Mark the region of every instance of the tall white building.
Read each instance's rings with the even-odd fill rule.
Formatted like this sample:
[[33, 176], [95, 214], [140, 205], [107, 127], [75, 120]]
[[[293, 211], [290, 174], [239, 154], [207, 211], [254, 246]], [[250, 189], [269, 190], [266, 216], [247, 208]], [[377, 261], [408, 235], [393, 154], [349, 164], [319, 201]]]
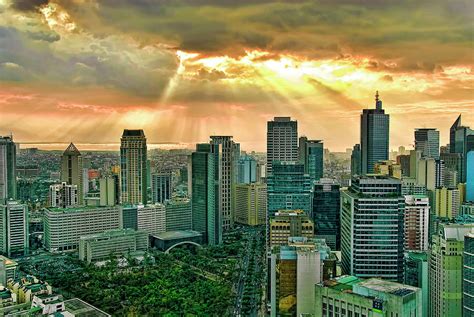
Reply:
[[0, 252], [8, 256], [17, 255], [26, 255], [28, 251], [28, 247], [29, 243], [28, 238], [28, 206], [15, 201], [10, 200], [0, 206]]
[[428, 250], [429, 236], [429, 218], [430, 210], [429, 199], [427, 196], [417, 195], [406, 195], [405, 200], [404, 227], [405, 243], [405, 249], [413, 251], [424, 251]]
[[292, 121], [290, 117], [275, 117], [273, 121], [267, 121], [267, 178], [272, 172], [273, 161], [292, 162], [298, 162], [298, 136], [297, 121]]
[[50, 207], [57, 207], [64, 208], [78, 205], [78, 190], [77, 185], [68, 185], [65, 181], [60, 184], [56, 184], [50, 185], [49, 192], [49, 203]]
[[144, 230], [150, 235], [155, 235], [162, 232], [166, 232], [166, 210], [165, 205], [161, 204], [156, 204], [152, 205], [142, 206], [141, 205], [137, 207], [137, 226], [139, 230]]

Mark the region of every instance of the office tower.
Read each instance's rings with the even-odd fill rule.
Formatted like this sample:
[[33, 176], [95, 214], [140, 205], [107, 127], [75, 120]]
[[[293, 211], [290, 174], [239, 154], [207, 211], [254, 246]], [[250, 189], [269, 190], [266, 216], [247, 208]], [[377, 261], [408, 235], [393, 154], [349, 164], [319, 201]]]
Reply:
[[242, 155], [239, 159], [237, 164], [238, 168], [238, 173], [237, 184], [248, 184], [257, 182], [257, 171], [258, 173], [257, 166], [258, 164], [256, 159], [252, 156], [248, 155]]
[[88, 263], [91, 263], [97, 261], [106, 261], [112, 256], [142, 255], [146, 251], [148, 250], [149, 240], [148, 233], [142, 230], [122, 229], [114, 229], [91, 235], [81, 236], [79, 242], [79, 259]]
[[404, 260], [404, 284], [405, 284], [420, 288], [422, 293], [422, 304], [423, 302], [422, 311], [422, 316], [428, 316], [429, 296], [429, 291], [428, 287], [429, 283], [429, 279], [428, 252], [406, 252]]
[[0, 204], [9, 199], [16, 199], [17, 195], [16, 174], [16, 147], [12, 136], [0, 136]]
[[[89, 169], [83, 167], [82, 172], [82, 188], [83, 192], [82, 193], [83, 197], [85, 197], [89, 191]], [[78, 194], [80, 194], [79, 192]]]
[[83, 168], [82, 155], [74, 144], [70, 142], [70, 144], [64, 152], [61, 158], [61, 182], [65, 182], [69, 185], [77, 185], [77, 195], [78, 197], [77, 202], [80, 206], [84, 204], [83, 185]]
[[320, 179], [323, 175], [323, 156], [324, 151], [323, 144], [321, 140], [308, 140], [306, 136], [299, 137], [298, 159], [298, 163], [303, 164], [305, 168], [305, 174], [309, 175], [312, 181]]
[[436, 160], [431, 158], [423, 158], [418, 161], [417, 178], [416, 176], [418, 184], [425, 186], [427, 190], [433, 190], [438, 187], [444, 186], [444, 175], [445, 169], [444, 162], [440, 160]]
[[362, 277], [381, 277], [388, 280], [402, 281], [403, 275], [404, 229], [404, 208], [405, 200], [401, 193], [401, 181], [397, 179], [378, 175], [354, 177], [349, 188], [341, 190], [341, 242], [342, 268], [344, 273]]
[[169, 200], [165, 203], [166, 217], [166, 231], [192, 230], [192, 209], [191, 200], [186, 198], [176, 198]]
[[270, 247], [281, 245], [286, 245], [289, 237], [305, 237], [310, 238], [314, 237], [314, 223], [303, 210], [283, 210], [276, 213], [269, 223]]
[[323, 281], [323, 274], [324, 260], [330, 258], [330, 248], [326, 246], [324, 240], [320, 239], [316, 240], [298, 237], [288, 239], [288, 245], [277, 247], [272, 250], [270, 272], [270, 289], [271, 311], [270, 316], [297, 316], [310, 315], [313, 313], [315, 296], [314, 295], [314, 285]]
[[361, 171], [361, 153], [360, 144], [355, 144], [357, 145], [354, 145], [351, 155], [351, 174], [352, 176], [356, 175], [360, 175]]
[[156, 173], [151, 175], [151, 179], [152, 199], [153, 203], [163, 203], [167, 200], [171, 199], [172, 193], [172, 172], [162, 172], [160, 173]]
[[[456, 187], [460, 181], [460, 177], [462, 172], [462, 167], [463, 161], [461, 153], [441, 153], [440, 158], [445, 164], [445, 186], [450, 187]], [[452, 183], [446, 183], [447, 181]]]
[[429, 312], [431, 317], [449, 317], [462, 316], [463, 282], [462, 283], [463, 263], [463, 255], [465, 235], [469, 233], [474, 233], [474, 223], [451, 223], [449, 224], [440, 224], [440, 228], [437, 234], [433, 235], [432, 248], [430, 259], [430, 278], [429, 282], [430, 298]]
[[201, 233], [205, 238], [206, 244], [215, 245], [222, 243], [222, 218], [221, 211], [219, 207], [219, 164], [215, 162], [216, 156], [211, 152], [211, 144], [197, 144], [196, 151], [191, 154], [191, 176], [189, 180], [191, 185], [192, 209], [192, 226], [193, 230]]
[[147, 149], [146, 138], [143, 130], [131, 130], [125, 129], [121, 137], [120, 158], [121, 186], [121, 202], [124, 204], [147, 204]]
[[429, 222], [430, 208], [428, 196], [408, 195], [405, 198], [405, 206], [404, 221], [405, 249], [412, 251], [424, 251], [428, 250], [429, 236], [428, 234], [429, 230]]
[[237, 184], [235, 188], [235, 222], [251, 226], [262, 225], [266, 224], [267, 204], [267, 184], [253, 183], [251, 184]]
[[464, 183], [466, 181], [467, 165], [467, 153], [472, 150], [474, 150], [474, 131], [468, 127], [461, 125], [461, 116], [459, 116], [453, 125], [450, 130], [450, 153], [457, 153], [461, 154], [463, 161], [460, 176], [460, 182]]
[[361, 140], [360, 144], [361, 148], [361, 175], [370, 174], [374, 173], [374, 166], [376, 162], [390, 159], [389, 158], [389, 115], [384, 113], [386, 112], [382, 108], [382, 102], [379, 98], [379, 95], [377, 91], [375, 98], [376, 104], [376, 109], [364, 109], [361, 115], [361, 135], [360, 133]]
[[419, 288], [403, 284], [396, 283], [374, 278], [364, 280], [354, 276], [344, 276], [315, 285], [315, 307], [314, 316], [349, 316], [353, 317], [372, 316], [400, 317], [405, 316], [426, 316], [422, 314], [422, 293]]
[[138, 230], [142, 230], [146, 231], [150, 235], [156, 235], [162, 232], [166, 232], [166, 220], [165, 205], [157, 203], [157, 204], [144, 206], [142, 205], [137, 206], [137, 224]]
[[131, 205], [127, 205], [125, 206], [121, 205], [120, 207], [119, 205], [119, 228], [123, 229], [127, 229], [127, 228], [131, 229], [138, 230], [138, 207], [136, 206]]
[[298, 136], [297, 121], [292, 121], [290, 117], [275, 117], [273, 121], [267, 121], [267, 177], [269, 177], [272, 172], [274, 161], [287, 162], [296, 162], [298, 159]]
[[418, 168], [419, 162], [421, 158], [421, 151], [411, 150], [410, 153], [410, 177], [412, 178], [416, 178], [418, 174]]
[[333, 250], [340, 250], [340, 185], [333, 179], [322, 178], [314, 183], [312, 213], [312, 218], [315, 225], [315, 237], [325, 239], [328, 246]]
[[401, 173], [403, 177], [409, 177], [410, 175], [410, 155], [398, 155], [396, 160], [397, 164], [399, 164], [401, 168]]
[[422, 128], [420, 129], [415, 129], [414, 135], [415, 139], [415, 150], [418, 150], [422, 152], [422, 157], [426, 157], [430, 158], [439, 159], [440, 154], [439, 145], [439, 132], [434, 128]]
[[8, 256], [9, 257], [13, 255], [18, 256], [27, 255], [29, 244], [29, 233], [28, 210], [27, 206], [16, 201], [10, 200], [0, 206], [0, 252]]
[[240, 146], [233, 141], [231, 136], [211, 136], [211, 152], [216, 156], [215, 161], [219, 166], [219, 196], [219, 202], [222, 218], [222, 222], [223, 230], [227, 230], [233, 227], [233, 208], [232, 203], [233, 199], [232, 196], [233, 186], [237, 180], [235, 178], [236, 174], [235, 169], [237, 165], [235, 160], [238, 160], [237, 153]]
[[435, 193], [434, 191], [435, 196], [434, 213], [437, 217], [446, 218], [455, 218], [459, 212], [461, 203], [460, 195], [460, 191], [455, 188], [450, 188], [442, 187], [440, 188], [436, 188]]
[[50, 252], [59, 252], [77, 250], [79, 243], [79, 238], [86, 235], [100, 233], [110, 229], [119, 229], [119, 221], [120, 212], [118, 207], [78, 207], [76, 208], [47, 208], [44, 212], [44, 243], [46, 249]]
[[463, 280], [463, 316], [474, 316], [474, 233], [467, 233], [464, 238], [463, 263], [463, 274], [462, 272]]
[[474, 150], [467, 152], [466, 163], [466, 201], [473, 202], [474, 202]]
[[403, 196], [408, 195], [425, 195], [427, 194], [426, 187], [417, 183], [416, 179], [412, 178], [404, 177], [402, 177], [402, 194]]
[[75, 206], [78, 204], [78, 190], [77, 185], [68, 185], [65, 181], [59, 184], [50, 185], [49, 190], [49, 207], [58, 207], [63, 208]]
[[380, 161], [374, 164], [374, 174], [378, 174], [386, 176], [390, 176], [401, 180], [402, 176], [401, 166], [393, 161], [387, 160], [389, 161]]
[[269, 217], [273, 217], [274, 213], [280, 210], [289, 210], [300, 209], [305, 211], [307, 215], [311, 215], [311, 204], [312, 190], [309, 175], [304, 173], [304, 165], [293, 162], [279, 162], [275, 161], [272, 168], [273, 170], [272, 174], [268, 177], [267, 183], [268, 199], [268, 205], [267, 212]]
[[116, 180], [117, 179], [112, 176], [108, 176], [100, 178], [99, 182], [100, 198], [100, 206], [112, 206], [116, 205], [117, 198], [116, 195]]

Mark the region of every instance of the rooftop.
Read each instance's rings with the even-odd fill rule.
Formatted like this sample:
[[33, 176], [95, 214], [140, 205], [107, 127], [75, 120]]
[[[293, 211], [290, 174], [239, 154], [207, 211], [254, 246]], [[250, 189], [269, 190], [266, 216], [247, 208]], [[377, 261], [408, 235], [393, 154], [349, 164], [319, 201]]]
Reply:
[[420, 289], [409, 285], [407, 285], [398, 283], [380, 279], [374, 278], [369, 278], [371, 279], [363, 280], [357, 285], [365, 288], [381, 292], [388, 293], [398, 296], [402, 297], [417, 291]]
[[100, 210], [115, 209], [118, 207], [114, 206], [79, 206], [75, 207], [70, 207], [66, 208], [52, 207], [46, 208], [48, 211], [61, 213], [78, 212], [83, 212], [94, 210]]
[[200, 237], [202, 234], [196, 231], [188, 230], [182, 230], [180, 231], [172, 231], [164, 232], [154, 235], [157, 239], [158, 238], [162, 240], [172, 240], [184, 238]]
[[77, 298], [75, 298], [64, 301], [66, 310], [67, 311], [73, 314], [77, 317], [107, 317], [112, 316], [87, 303]]
[[145, 137], [144, 131], [141, 129], [124, 129], [122, 136], [123, 137]]
[[80, 151], [77, 148], [73, 143], [70, 143], [69, 145], [64, 152], [64, 155], [81, 155]]
[[146, 231], [142, 230], [136, 230], [129, 228], [125, 228], [127, 229], [117, 229], [107, 230], [101, 233], [94, 234], [83, 236], [80, 237], [81, 240], [88, 239], [92, 239], [108, 237], [115, 237], [129, 235], [134, 235], [138, 233], [146, 233]]

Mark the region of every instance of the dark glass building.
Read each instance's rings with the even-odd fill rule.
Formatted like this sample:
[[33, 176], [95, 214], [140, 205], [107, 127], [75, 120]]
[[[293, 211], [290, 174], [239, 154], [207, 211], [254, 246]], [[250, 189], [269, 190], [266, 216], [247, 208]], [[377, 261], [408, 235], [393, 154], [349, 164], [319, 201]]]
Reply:
[[151, 179], [152, 199], [153, 203], [163, 203], [166, 201], [171, 199], [172, 191], [172, 176], [171, 172], [162, 172], [160, 173], [152, 174]]
[[474, 316], [474, 234], [470, 233], [464, 237], [463, 265], [463, 316]]
[[352, 151], [351, 156], [351, 175], [360, 175], [361, 169], [361, 151], [360, 144], [355, 144]]
[[326, 244], [333, 250], [340, 250], [340, 185], [335, 180], [322, 178], [314, 184], [313, 197], [312, 217], [315, 227], [315, 234], [317, 238], [322, 238], [326, 240]]
[[382, 102], [379, 98], [378, 91], [375, 98], [376, 104], [376, 109], [364, 109], [361, 115], [361, 140], [360, 144], [361, 148], [361, 175], [370, 174], [374, 173], [374, 165], [379, 161], [384, 161], [389, 159], [389, 115], [384, 113], [386, 112], [382, 108]]
[[318, 180], [323, 177], [323, 161], [324, 153], [323, 142], [320, 140], [309, 140], [304, 136], [299, 138], [299, 142], [298, 159], [300, 164], [304, 164], [305, 168], [305, 173], [309, 174], [311, 181]]

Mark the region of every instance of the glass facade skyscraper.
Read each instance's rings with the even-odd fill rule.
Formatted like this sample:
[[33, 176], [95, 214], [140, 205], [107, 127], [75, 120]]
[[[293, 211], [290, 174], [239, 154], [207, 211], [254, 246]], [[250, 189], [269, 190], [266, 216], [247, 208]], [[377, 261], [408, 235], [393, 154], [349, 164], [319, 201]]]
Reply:
[[474, 150], [474, 131], [468, 127], [462, 126], [461, 121], [461, 117], [460, 115], [452, 126], [450, 130], [450, 153], [457, 153], [461, 154], [462, 160], [461, 174], [459, 178], [462, 183], [466, 182], [467, 172], [467, 152]]
[[351, 155], [351, 175], [360, 175], [361, 169], [361, 153], [360, 144], [355, 144], [353, 147], [353, 149]]
[[390, 280], [402, 282], [403, 278], [404, 232], [404, 212], [405, 200], [401, 193], [401, 181], [394, 178], [377, 175], [353, 177], [350, 187], [341, 191], [341, 242], [342, 268], [344, 273], [366, 278], [371, 277], [379, 277]]
[[151, 174], [151, 178], [152, 200], [153, 203], [163, 203], [166, 201], [171, 199], [172, 191], [172, 176], [171, 172], [162, 172], [160, 173]]
[[415, 129], [414, 135], [415, 137], [415, 150], [418, 150], [422, 152], [422, 157], [427, 157], [437, 159], [439, 159], [440, 154], [439, 147], [439, 131], [433, 128], [421, 128], [419, 129]]
[[474, 150], [472, 150], [467, 153], [466, 162], [466, 201], [474, 202]]
[[7, 136], [3, 137], [0, 136], [0, 203], [2, 203], [8, 199], [16, 199], [17, 194], [16, 177], [16, 147], [11, 136]]
[[288, 162], [296, 162], [298, 159], [298, 136], [297, 121], [292, 121], [290, 117], [275, 117], [273, 121], [267, 121], [267, 178], [272, 172], [273, 161]]
[[304, 136], [299, 138], [299, 145], [298, 154], [299, 156], [298, 160], [300, 164], [304, 164], [305, 168], [305, 173], [309, 175], [312, 181], [320, 179], [323, 175], [323, 160], [324, 150], [322, 141], [318, 140], [309, 140]]
[[315, 234], [317, 238], [324, 238], [328, 246], [333, 250], [340, 250], [340, 185], [335, 180], [323, 178], [314, 183], [312, 211], [312, 216], [315, 227]]
[[360, 133], [361, 140], [360, 144], [361, 148], [361, 175], [370, 174], [374, 173], [374, 165], [379, 161], [384, 161], [389, 159], [389, 115], [384, 113], [386, 112], [382, 108], [382, 102], [379, 98], [378, 91], [376, 97], [376, 109], [364, 109], [361, 115], [361, 135]]

